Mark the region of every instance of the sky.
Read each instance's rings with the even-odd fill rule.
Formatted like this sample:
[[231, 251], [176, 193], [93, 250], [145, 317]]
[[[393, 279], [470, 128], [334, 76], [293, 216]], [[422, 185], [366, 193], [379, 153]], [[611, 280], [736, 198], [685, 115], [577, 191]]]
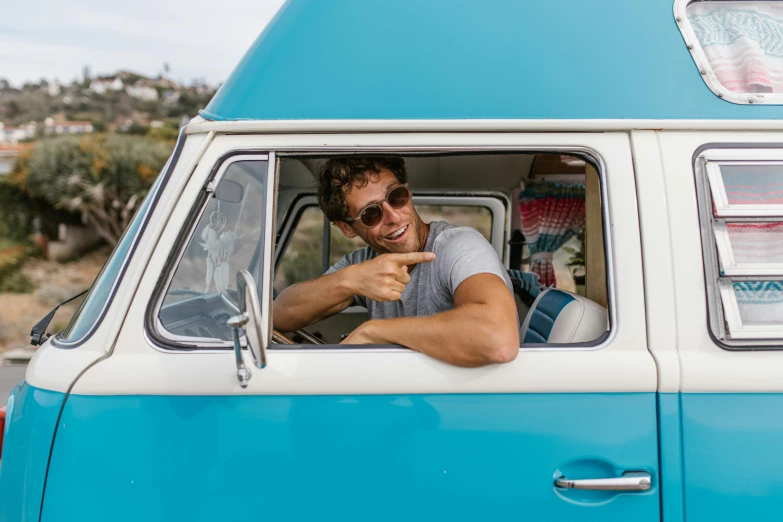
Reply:
[[63, 83], [82, 78], [84, 67], [89, 67], [92, 76], [126, 70], [149, 76], [156, 76], [163, 71], [163, 63], [169, 64], [169, 79], [186, 83], [198, 78], [214, 86], [224, 81], [252, 43], [282, 5], [284, 0], [126, 0], [11, 0], [2, 7], [3, 14], [0, 18], [0, 76], [16, 87], [28, 81], [57, 80]]

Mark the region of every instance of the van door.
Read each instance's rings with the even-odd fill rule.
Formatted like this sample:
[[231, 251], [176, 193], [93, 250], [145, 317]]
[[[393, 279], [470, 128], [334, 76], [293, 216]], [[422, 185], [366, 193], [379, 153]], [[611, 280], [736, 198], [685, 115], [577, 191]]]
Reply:
[[783, 205], [783, 135], [779, 132], [661, 132], [659, 138], [668, 206], [673, 276], [667, 283], [676, 299], [677, 346], [681, 368], [680, 403], [672, 402], [671, 413], [682, 419], [682, 454], [663, 452], [682, 462], [685, 517], [689, 522], [769, 518], [783, 502], [783, 415]]
[[[655, 365], [647, 347], [638, 218], [629, 138], [622, 133], [520, 134], [255, 135], [238, 132], [214, 138], [186, 185], [173, 183], [166, 189], [177, 206], [159, 222], [166, 224], [159, 237], [111, 355], [85, 372], [74, 386], [63, 409], [50, 464], [42, 516], [85, 521], [159, 519], [202, 521], [226, 518], [284, 520], [478, 520], [520, 518], [537, 520], [654, 521], [660, 520]], [[611, 330], [597, 345], [524, 347], [512, 363], [473, 369], [453, 367], [401, 347], [272, 346], [266, 369], [253, 368], [247, 387], [241, 388], [224, 321], [234, 306], [233, 272], [248, 267], [258, 282], [262, 306], [269, 306], [272, 290], [272, 229], [275, 150], [344, 151], [347, 142], [359, 150], [460, 149], [555, 151], [589, 154], [601, 173], [603, 195]], [[216, 237], [232, 231], [232, 264], [227, 287], [219, 290], [204, 253]], [[241, 185], [244, 199], [219, 204], [208, 191], [215, 190], [214, 175]]]

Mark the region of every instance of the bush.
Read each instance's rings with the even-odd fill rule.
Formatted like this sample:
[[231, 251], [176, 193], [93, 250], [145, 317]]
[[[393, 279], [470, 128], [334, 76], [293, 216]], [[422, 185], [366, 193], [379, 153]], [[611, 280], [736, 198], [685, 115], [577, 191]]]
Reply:
[[32, 196], [18, 185], [0, 179], [0, 237], [20, 242], [26, 241], [33, 233], [40, 232], [51, 238], [57, 238], [59, 223], [72, 224], [77, 224], [81, 223], [80, 215], [66, 210], [56, 208], [50, 203], [42, 198]]
[[59, 137], [40, 141], [25, 157], [20, 159], [10, 177], [13, 183], [32, 198], [43, 200], [55, 208], [80, 215], [111, 245], [116, 243], [171, 152], [171, 144], [133, 136], [109, 134], [78, 137]]
[[32, 289], [32, 283], [25, 275], [20, 272], [21, 266], [27, 254], [27, 249], [22, 245], [8, 245], [7, 243], [0, 245], [0, 292], [26, 293]]
[[31, 292], [34, 288], [34, 284], [32, 282], [24, 273], [18, 270], [0, 279], [0, 293], [4, 292], [11, 293], [18, 293], [23, 294]]

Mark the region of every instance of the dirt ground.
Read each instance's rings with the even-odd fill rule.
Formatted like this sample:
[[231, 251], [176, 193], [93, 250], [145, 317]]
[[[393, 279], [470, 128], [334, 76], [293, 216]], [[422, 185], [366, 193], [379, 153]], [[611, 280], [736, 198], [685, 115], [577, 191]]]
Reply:
[[[0, 352], [29, 346], [30, 329], [59, 303], [88, 288], [96, 277], [110, 252], [107, 247], [88, 254], [80, 260], [66, 263], [61, 263], [39, 259], [28, 260], [21, 270], [32, 282], [34, 288], [32, 292], [23, 294], [7, 293], [0, 293]], [[56, 314], [48, 330], [53, 333], [61, 330], [66, 327], [81, 300], [64, 306]]]

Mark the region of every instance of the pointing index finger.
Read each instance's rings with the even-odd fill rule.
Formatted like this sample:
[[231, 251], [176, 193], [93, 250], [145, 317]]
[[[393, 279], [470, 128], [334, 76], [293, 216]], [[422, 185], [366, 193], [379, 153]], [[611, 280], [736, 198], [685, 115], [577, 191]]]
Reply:
[[396, 255], [394, 260], [402, 266], [411, 265], [420, 263], [429, 262], [435, 260], [436, 256], [433, 252], [412, 252], [405, 254], [400, 254]]

